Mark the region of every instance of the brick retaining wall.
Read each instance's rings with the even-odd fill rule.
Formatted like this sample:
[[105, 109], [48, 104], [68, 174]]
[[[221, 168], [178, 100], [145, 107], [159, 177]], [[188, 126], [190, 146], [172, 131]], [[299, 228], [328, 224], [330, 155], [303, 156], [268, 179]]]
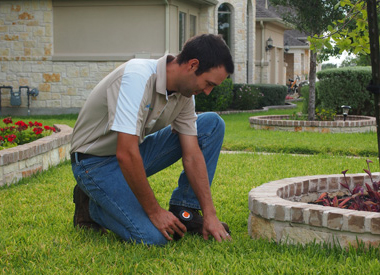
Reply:
[[30, 176], [36, 173], [47, 169], [60, 163], [61, 162], [70, 158], [70, 144], [72, 132], [72, 128], [66, 125], [53, 125], [58, 131], [49, 136], [42, 138], [30, 143], [7, 149], [0, 151], [0, 186], [7, 185], [18, 182], [22, 178]]
[[260, 116], [250, 117], [249, 120], [251, 127], [255, 129], [266, 130], [295, 131], [293, 132], [310, 132], [333, 133], [359, 133], [376, 131], [376, 121], [375, 117], [350, 115], [345, 122], [342, 115], [337, 115], [335, 121], [315, 121], [293, 120], [289, 120], [290, 115], [271, 115], [269, 116]]

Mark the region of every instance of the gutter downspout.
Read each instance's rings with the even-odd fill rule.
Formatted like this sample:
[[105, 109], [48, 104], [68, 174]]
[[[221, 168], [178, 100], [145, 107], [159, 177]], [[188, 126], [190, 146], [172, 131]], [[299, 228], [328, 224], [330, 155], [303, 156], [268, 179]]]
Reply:
[[260, 21], [261, 31], [261, 42], [262, 40], [261, 47], [261, 53], [260, 70], [260, 83], [263, 83], [263, 75], [264, 61], [265, 47], [264, 42], [265, 44], [265, 37], [264, 26], [263, 21]]
[[169, 53], [170, 37], [170, 9], [168, 0], [164, 0], [165, 6], [165, 55]]

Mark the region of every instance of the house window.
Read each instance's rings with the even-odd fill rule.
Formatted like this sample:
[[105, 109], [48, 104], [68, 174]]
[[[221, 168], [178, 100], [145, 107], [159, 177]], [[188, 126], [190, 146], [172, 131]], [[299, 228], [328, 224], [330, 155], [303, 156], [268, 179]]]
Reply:
[[190, 37], [192, 37], [196, 35], [196, 16], [192, 15], [190, 15]]
[[182, 48], [186, 40], [186, 13], [182, 12], [179, 12], [179, 50], [182, 50]]
[[221, 34], [229, 47], [231, 48], [231, 11], [228, 5], [224, 3], [219, 6], [218, 11], [218, 34]]

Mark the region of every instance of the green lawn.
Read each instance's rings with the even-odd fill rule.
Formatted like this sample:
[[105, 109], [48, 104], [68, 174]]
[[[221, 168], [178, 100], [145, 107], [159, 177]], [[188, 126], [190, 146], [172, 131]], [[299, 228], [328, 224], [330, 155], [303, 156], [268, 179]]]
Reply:
[[[369, 156], [375, 162], [371, 168], [373, 172], [379, 171], [378, 163], [374, 157], [376, 134], [359, 134], [354, 138], [347, 134], [309, 134], [296, 133], [288, 136], [275, 132], [260, 131], [249, 128], [248, 117], [254, 114], [224, 115], [226, 123], [226, 135], [224, 149], [231, 150], [252, 151], [235, 154], [222, 154], [219, 163], [212, 189], [214, 201], [220, 219], [228, 223], [232, 231], [233, 242], [218, 243], [212, 240], [206, 241], [196, 236], [187, 236], [179, 242], [173, 242], [163, 247], [150, 247], [122, 242], [112, 232], [104, 236], [96, 233], [74, 229], [72, 225], [74, 206], [72, 202], [72, 189], [76, 183], [72, 176], [70, 164], [67, 162], [10, 187], [0, 188], [0, 273], [7, 274], [227, 274], [358, 274], [362, 273], [377, 274], [380, 267], [380, 252], [378, 248], [345, 250], [314, 244], [304, 246], [279, 244], [264, 240], [252, 240], [248, 235], [247, 229], [248, 209], [248, 192], [254, 187], [269, 181], [298, 176], [324, 174], [336, 174], [346, 169], [351, 173], [360, 173], [366, 166], [365, 158]], [[168, 200], [181, 170], [181, 164], [177, 163], [169, 168], [149, 178], [152, 186], [161, 205], [168, 208]], [[73, 126], [76, 117], [59, 117], [50, 118], [40, 117], [32, 120], [41, 120], [44, 124], [63, 123]], [[280, 152], [311, 153], [311, 155], [271, 154], [256, 153], [265, 151]], [[271, 113], [291, 113], [295, 110], [271, 111]], [[341, 145], [341, 139], [345, 140], [345, 146]], [[368, 148], [368, 156], [364, 152], [364, 148]], [[364, 157], [350, 157], [357, 154]], [[307, 146], [302, 144], [308, 140]]]
[[[226, 123], [226, 134], [223, 146], [225, 150], [240, 151], [264, 152], [307, 154], [326, 154], [351, 156], [378, 157], [376, 133], [355, 133], [349, 134], [339, 133], [333, 134], [302, 132], [262, 131], [254, 130], [250, 128], [249, 119], [252, 116], [263, 115], [262, 111], [261, 113], [242, 113], [222, 116]], [[300, 102], [297, 109], [285, 110], [272, 110], [264, 115], [285, 114], [291, 114], [302, 111]]]

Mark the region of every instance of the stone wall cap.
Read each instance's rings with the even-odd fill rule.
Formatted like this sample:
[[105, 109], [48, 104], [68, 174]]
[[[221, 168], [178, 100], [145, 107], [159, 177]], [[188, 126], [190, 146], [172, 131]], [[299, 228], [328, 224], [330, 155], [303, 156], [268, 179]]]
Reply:
[[[268, 211], [275, 211], [274, 209], [281, 209], [284, 214], [288, 208], [293, 209], [300, 208], [305, 213], [315, 213], [321, 217], [326, 217], [330, 214], [338, 214], [349, 219], [350, 221], [355, 222], [357, 218], [363, 218], [368, 221], [360, 228], [360, 232], [371, 232], [369, 224], [373, 221], [378, 221], [380, 218], [380, 213], [365, 211], [360, 211], [319, 205], [317, 204], [310, 204], [306, 202], [294, 202], [290, 200], [281, 198], [277, 194], [278, 190], [287, 186], [292, 186], [294, 189], [296, 184], [306, 181], [314, 181], [319, 185], [320, 179], [343, 178], [343, 174], [332, 174], [328, 175], [318, 175], [287, 178], [266, 183], [253, 189], [249, 193], [249, 210], [256, 214], [255, 206], [265, 210], [262, 212], [257, 212], [261, 215], [260, 213], [267, 213], [264, 215], [268, 215]], [[369, 177], [367, 173], [359, 173], [355, 174], [346, 174], [346, 178], [351, 182], [358, 178], [368, 179]], [[359, 228], [349, 225], [351, 226], [345, 226], [340, 230], [348, 230], [349, 232], [358, 233]], [[276, 220], [276, 217], [280, 217], [278, 221], [283, 221], [283, 215], [276, 216], [276, 213], [271, 212], [270, 217]], [[380, 177], [380, 171], [372, 174], [373, 179], [375, 180]], [[321, 193], [321, 191], [316, 190], [315, 193]], [[375, 232], [372, 234], [380, 234], [380, 232]], [[266, 208], [266, 206], [270, 206], [272, 208]], [[321, 227], [326, 227], [325, 224]]]

